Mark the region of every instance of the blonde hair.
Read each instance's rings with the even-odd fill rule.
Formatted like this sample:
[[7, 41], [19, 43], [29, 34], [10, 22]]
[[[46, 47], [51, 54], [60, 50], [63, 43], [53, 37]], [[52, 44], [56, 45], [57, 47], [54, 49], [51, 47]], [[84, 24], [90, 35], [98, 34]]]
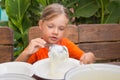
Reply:
[[53, 3], [53, 4], [47, 6], [43, 11], [41, 17], [42, 20], [49, 20], [61, 14], [64, 14], [66, 17], [67, 18], [69, 19], [68, 14], [68, 12], [66, 8], [62, 5], [57, 3]]

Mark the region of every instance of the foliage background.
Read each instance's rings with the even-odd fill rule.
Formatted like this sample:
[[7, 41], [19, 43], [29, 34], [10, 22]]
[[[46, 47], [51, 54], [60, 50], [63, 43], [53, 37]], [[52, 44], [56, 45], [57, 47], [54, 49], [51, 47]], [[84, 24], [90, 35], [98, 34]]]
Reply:
[[[28, 29], [32, 26], [38, 25], [37, 24], [39, 20], [43, 9], [48, 5], [52, 3], [58, 3], [62, 4], [68, 9], [70, 18], [70, 23], [73, 24], [77, 24], [75, 25], [82, 24], [101, 24], [120, 23], [120, 0], [1, 0], [0, 4], [2, 8], [6, 9], [7, 14], [9, 18], [9, 19], [7, 23], [9, 24], [6, 24], [14, 30], [15, 51], [14, 55], [16, 58], [27, 45], [28, 43], [28, 36], [27, 38]], [[1, 22], [0, 24], [2, 24]]]

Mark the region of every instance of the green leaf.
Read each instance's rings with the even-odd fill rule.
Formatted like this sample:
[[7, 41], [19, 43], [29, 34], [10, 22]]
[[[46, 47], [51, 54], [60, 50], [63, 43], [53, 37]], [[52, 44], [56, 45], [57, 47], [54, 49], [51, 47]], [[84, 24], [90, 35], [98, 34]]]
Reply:
[[43, 8], [44, 7], [48, 4], [47, 3], [46, 1], [48, 0], [37, 0], [41, 5], [42, 3]]
[[120, 18], [120, 1], [114, 1], [110, 3], [109, 4], [107, 8], [109, 12], [109, 14], [106, 18], [105, 23], [115, 23], [119, 22]]
[[22, 33], [23, 33], [22, 26], [22, 22], [24, 15], [30, 4], [30, 0], [5, 0], [6, 11], [9, 17], [15, 26], [18, 27], [21, 32]]
[[69, 5], [67, 0], [66, 0], [61, 3], [64, 3], [65, 7], [69, 8], [67, 7], [73, 7], [74, 5], [75, 4], [81, 0], [77, 0], [71, 1], [69, 0]]
[[[75, 10], [74, 16], [79, 17], [88, 17], [92, 16], [97, 12], [99, 8], [95, 1], [93, 0], [81, 0], [81, 2], [79, 2], [79, 4]], [[82, 4], [82, 2], [83, 2], [83, 3]]]
[[[12, 18], [16, 20], [22, 20], [26, 11], [30, 4], [30, 0], [5, 0], [6, 11], [10, 18]], [[13, 7], [13, 5], [14, 5], [14, 6]]]
[[23, 32], [24, 32], [28, 29], [30, 29], [28, 28], [32, 26], [32, 22], [31, 21], [28, 17], [27, 14], [23, 19], [22, 24], [23, 28]]

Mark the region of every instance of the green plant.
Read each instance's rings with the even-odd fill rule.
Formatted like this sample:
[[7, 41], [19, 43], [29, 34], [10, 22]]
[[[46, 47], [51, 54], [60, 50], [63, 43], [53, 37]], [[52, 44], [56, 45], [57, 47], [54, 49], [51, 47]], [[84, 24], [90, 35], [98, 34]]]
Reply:
[[0, 26], [8, 26], [8, 21], [0, 21]]
[[36, 6], [39, 6], [39, 4], [33, 0], [5, 0], [5, 5], [6, 11], [9, 17], [9, 19], [8, 23], [9, 27], [10, 27], [14, 30], [14, 34], [15, 40], [14, 38], [15, 42], [15, 51], [14, 56], [18, 56], [23, 49], [25, 48], [28, 43], [28, 39], [27, 35], [29, 27], [30, 27], [37, 24], [38, 17], [40, 16], [39, 12], [41, 11], [36, 11], [40, 9]]
[[37, 0], [40, 4], [44, 6], [44, 7], [52, 3], [56, 3], [55, 2], [63, 4], [64, 6], [68, 8], [69, 12], [70, 18], [73, 18], [73, 21], [72, 19], [71, 23], [76, 24], [93, 24], [95, 23], [99, 24], [114, 23], [119, 23], [120, 21], [120, 0]]
[[72, 13], [72, 17], [75, 17], [75, 19], [73, 23], [78, 24], [82, 24], [86, 23], [84, 24], [89, 23], [93, 24], [95, 23], [99, 24], [114, 23], [119, 23], [120, 19], [120, 14], [119, 16], [120, 12], [120, 1], [118, 0], [79, 0], [79, 2], [74, 5], [76, 6], [70, 6], [73, 7], [74, 12]]

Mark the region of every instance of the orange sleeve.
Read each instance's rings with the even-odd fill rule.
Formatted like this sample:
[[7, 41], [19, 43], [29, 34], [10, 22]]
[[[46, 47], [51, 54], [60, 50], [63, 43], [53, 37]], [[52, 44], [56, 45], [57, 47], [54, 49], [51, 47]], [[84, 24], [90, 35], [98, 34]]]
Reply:
[[69, 53], [69, 57], [74, 58], [79, 60], [80, 58], [84, 53], [84, 51], [82, 50], [76, 45], [71, 41], [69, 39], [65, 38], [63, 38], [63, 44], [65, 44], [65, 45], [68, 49]]
[[36, 60], [37, 62], [37, 60], [36, 56], [37, 58], [36, 54], [32, 54], [34, 55], [31, 55], [27, 62], [33, 64]]
[[40, 49], [35, 53], [31, 55], [27, 62], [32, 64], [37, 61], [43, 59], [48, 58], [48, 49], [46, 48], [42, 48]]
[[[69, 57], [74, 58], [79, 60], [82, 55], [83, 55], [84, 51], [83, 51], [72, 42], [68, 39], [67, 38], [63, 38], [60, 42], [59, 44], [62, 45], [66, 46], [68, 49], [69, 53]], [[31, 55], [31, 56], [28, 60], [27, 62], [32, 64], [37, 61], [45, 58], [48, 58], [48, 49], [44, 48], [41, 49], [35, 53]]]

